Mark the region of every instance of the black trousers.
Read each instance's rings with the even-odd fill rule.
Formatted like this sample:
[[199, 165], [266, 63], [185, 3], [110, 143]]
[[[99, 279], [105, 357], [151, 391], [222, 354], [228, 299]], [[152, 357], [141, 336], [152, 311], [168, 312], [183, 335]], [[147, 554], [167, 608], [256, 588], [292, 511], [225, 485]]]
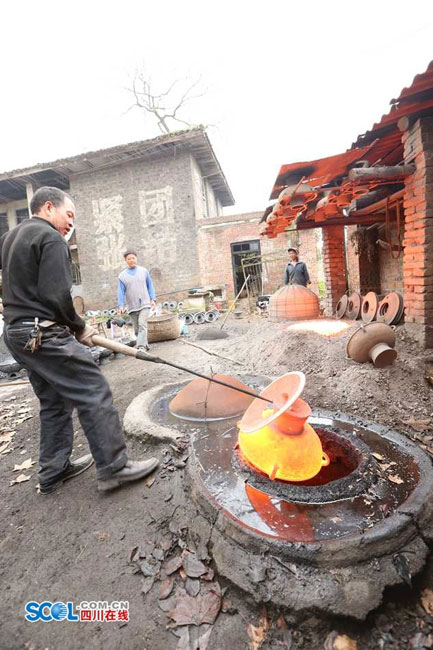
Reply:
[[67, 468], [73, 445], [72, 411], [76, 407], [80, 422], [88, 441], [95, 462], [97, 479], [106, 479], [126, 464], [127, 458], [124, 434], [108, 383], [92, 358], [89, 348], [81, 344], [72, 336], [67, 328], [55, 325], [43, 331], [41, 346], [33, 353], [24, 349], [33, 326], [15, 325], [5, 327], [5, 342], [14, 358], [28, 371], [30, 382], [40, 402], [40, 436], [39, 481], [44, 484], [52, 483]]

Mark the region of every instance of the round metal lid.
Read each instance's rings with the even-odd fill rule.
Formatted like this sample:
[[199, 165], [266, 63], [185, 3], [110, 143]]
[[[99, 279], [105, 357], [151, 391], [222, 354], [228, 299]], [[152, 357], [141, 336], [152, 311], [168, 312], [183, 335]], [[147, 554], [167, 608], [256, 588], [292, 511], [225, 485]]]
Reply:
[[339, 300], [336, 307], [336, 318], [339, 319], [343, 318], [344, 315], [346, 311], [348, 302], [348, 298], [346, 294], [343, 294]]
[[372, 322], [376, 315], [379, 301], [376, 292], [370, 291], [363, 297], [361, 311], [361, 317], [363, 322], [368, 323]]
[[355, 320], [359, 317], [361, 309], [361, 294], [355, 292], [350, 295], [348, 299], [348, 303], [346, 311], [346, 317], [350, 319]]
[[301, 394], [304, 388], [306, 379], [304, 373], [297, 371], [285, 374], [274, 381], [261, 392], [260, 395], [273, 402], [276, 408], [268, 417], [263, 418], [263, 413], [268, 407], [259, 399], [255, 399], [250, 405], [242, 417], [240, 424], [240, 430], [246, 433], [252, 433], [268, 425], [279, 417], [292, 406]]
[[401, 318], [402, 312], [402, 307], [403, 299], [398, 293], [392, 292], [386, 296], [380, 303], [378, 307], [376, 318], [377, 321], [390, 325], [397, 322]]

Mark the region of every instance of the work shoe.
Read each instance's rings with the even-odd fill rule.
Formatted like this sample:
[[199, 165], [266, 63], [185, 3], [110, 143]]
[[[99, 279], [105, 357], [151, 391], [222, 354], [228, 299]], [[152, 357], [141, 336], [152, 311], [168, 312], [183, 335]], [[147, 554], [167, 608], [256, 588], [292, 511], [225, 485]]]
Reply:
[[155, 458], [151, 458], [144, 461], [138, 461], [128, 460], [125, 466], [113, 474], [109, 479], [103, 480], [98, 480], [98, 487], [99, 491], [107, 491], [131, 482], [144, 478], [154, 471], [159, 464], [159, 461]]
[[55, 479], [49, 483], [40, 483], [39, 488], [40, 494], [49, 494], [57, 490], [64, 482], [81, 474], [93, 465], [94, 460], [91, 454], [86, 455], [81, 457], [74, 461], [70, 461], [68, 467]]

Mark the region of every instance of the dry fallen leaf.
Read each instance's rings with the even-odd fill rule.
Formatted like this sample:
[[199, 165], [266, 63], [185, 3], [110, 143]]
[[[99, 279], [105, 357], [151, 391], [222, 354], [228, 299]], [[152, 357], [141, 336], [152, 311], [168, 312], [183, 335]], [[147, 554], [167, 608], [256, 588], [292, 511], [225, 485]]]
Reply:
[[205, 588], [202, 589], [198, 596], [194, 598], [188, 595], [184, 590], [180, 590], [176, 598], [176, 603], [174, 609], [170, 612], [170, 616], [175, 622], [176, 626], [191, 625], [199, 625], [203, 623], [213, 624], [217, 617], [221, 607], [221, 594], [219, 586], [216, 582]]
[[14, 485], [15, 484], [24, 482], [30, 480], [31, 476], [27, 476], [24, 474], [20, 474], [18, 477], [10, 482], [10, 486]]
[[155, 482], [155, 478], [153, 477], [150, 478], [145, 482], [147, 487], [150, 488], [153, 484]]
[[170, 575], [179, 569], [182, 565], [183, 558], [182, 555], [179, 555], [174, 557], [166, 562], [166, 563], [163, 567], [167, 576]]
[[211, 568], [210, 567], [205, 575], [204, 573], [201, 577], [201, 579], [208, 581], [212, 581], [214, 578], [214, 570]]
[[396, 484], [401, 484], [405, 482], [399, 477], [400, 476], [395, 475], [388, 475], [387, 478], [392, 482]]
[[139, 547], [138, 546], [134, 546], [131, 550], [129, 556], [129, 562], [132, 562], [137, 559]]
[[425, 431], [429, 426], [432, 420], [428, 419], [417, 419], [411, 418], [408, 420], [401, 420], [402, 423], [406, 425], [411, 427], [413, 429], [420, 432]]
[[282, 635], [282, 641], [280, 641], [281, 645], [283, 646], [284, 650], [291, 650], [293, 643], [292, 631], [288, 627], [284, 618], [281, 614], [277, 620], [277, 628], [281, 631]]
[[0, 437], [0, 444], [6, 442], [10, 442], [13, 436], [14, 436], [14, 432], [7, 432], [9, 433], [1, 434]]
[[198, 650], [206, 650], [209, 642], [210, 636], [213, 630], [212, 626], [206, 626], [202, 625], [201, 627], [200, 625], [200, 631], [204, 630], [202, 634], [198, 637]]
[[200, 590], [200, 588], [201, 584], [199, 579], [195, 579], [187, 577], [189, 578], [186, 579], [185, 586], [186, 591], [190, 596], [194, 597], [197, 596]]
[[376, 452], [372, 452], [372, 456], [378, 460], [380, 462], [384, 460], [384, 457], [378, 453]]
[[186, 627], [181, 630], [178, 643], [176, 647], [176, 650], [190, 650], [191, 646], [189, 627]]
[[207, 573], [208, 569], [196, 556], [194, 553], [185, 553], [183, 560], [183, 568], [187, 576], [191, 578], [197, 578]]
[[266, 637], [268, 631], [270, 627], [270, 623], [265, 609], [263, 609], [259, 620], [259, 625], [257, 626], [250, 624], [247, 627], [247, 632], [249, 639], [248, 646], [249, 650], [258, 650], [264, 641]]
[[141, 592], [145, 595], [149, 592], [153, 585], [155, 580], [155, 576], [150, 576], [142, 579], [142, 585]]
[[174, 577], [170, 577], [160, 582], [162, 583], [160, 585], [159, 599], [163, 600], [169, 597], [172, 592], [174, 585], [175, 579]]
[[9, 449], [7, 453], [6, 451], [9, 446], [11, 441], [8, 441], [6, 442], [0, 446], [0, 454], [9, 453], [10, 450]]
[[35, 461], [32, 461], [30, 457], [29, 459], [26, 460], [20, 465], [15, 464], [13, 470], [14, 471], [18, 471], [25, 470], [31, 468], [31, 466], [35, 464]]
[[334, 630], [329, 633], [326, 638], [324, 644], [324, 650], [357, 650], [357, 642], [346, 635], [340, 635]]
[[335, 650], [357, 650], [357, 642], [346, 635], [338, 635], [334, 641], [333, 648]]
[[342, 521], [342, 519], [341, 518], [336, 516], [337, 517], [332, 517], [331, 520], [333, 523], [337, 523]]
[[428, 588], [425, 588], [421, 593], [421, 598], [420, 596], [421, 603], [426, 613], [432, 616], [433, 614], [433, 590]]

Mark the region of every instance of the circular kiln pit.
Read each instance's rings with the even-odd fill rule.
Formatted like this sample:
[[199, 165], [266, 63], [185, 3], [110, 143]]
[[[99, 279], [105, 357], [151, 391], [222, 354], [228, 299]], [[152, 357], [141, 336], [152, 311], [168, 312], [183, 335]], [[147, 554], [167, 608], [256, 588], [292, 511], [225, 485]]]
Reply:
[[[319, 434], [333, 459], [326, 474], [321, 472], [315, 479], [299, 484], [271, 480], [255, 471], [242, 461], [236, 448], [237, 436], [236, 420], [201, 423], [193, 422], [185, 498], [194, 499], [198, 508], [213, 524], [211, 541], [213, 557], [219, 572], [260, 602], [271, 601], [295, 614], [317, 611], [362, 619], [381, 602], [384, 588], [405, 582], [398, 570], [396, 556], [400, 556], [413, 576], [423, 568], [428, 551], [426, 542], [432, 540], [433, 498], [433, 479], [430, 459], [414, 444], [398, 433], [343, 415], [323, 412], [314, 412], [309, 422]], [[132, 433], [134, 416], [140, 418], [140, 428], [152, 437], [173, 438], [190, 427], [168, 413], [168, 402], [184, 384], [158, 387], [135, 399], [125, 415], [125, 429]], [[263, 379], [238, 377], [251, 388], [258, 391], [266, 383]]]
[[323, 467], [316, 476], [308, 480], [295, 482], [269, 479], [269, 477], [250, 465], [243, 457], [239, 447], [235, 444], [235, 453], [233, 457], [233, 465], [250, 485], [272, 496], [301, 503], [325, 503], [334, 501], [338, 499], [347, 499], [363, 493], [370, 487], [376, 484], [379, 478], [377, 471], [377, 467], [372, 459], [368, 446], [359, 439], [342, 431], [338, 432], [315, 427], [315, 431], [319, 436], [323, 450], [329, 456], [330, 464]]

